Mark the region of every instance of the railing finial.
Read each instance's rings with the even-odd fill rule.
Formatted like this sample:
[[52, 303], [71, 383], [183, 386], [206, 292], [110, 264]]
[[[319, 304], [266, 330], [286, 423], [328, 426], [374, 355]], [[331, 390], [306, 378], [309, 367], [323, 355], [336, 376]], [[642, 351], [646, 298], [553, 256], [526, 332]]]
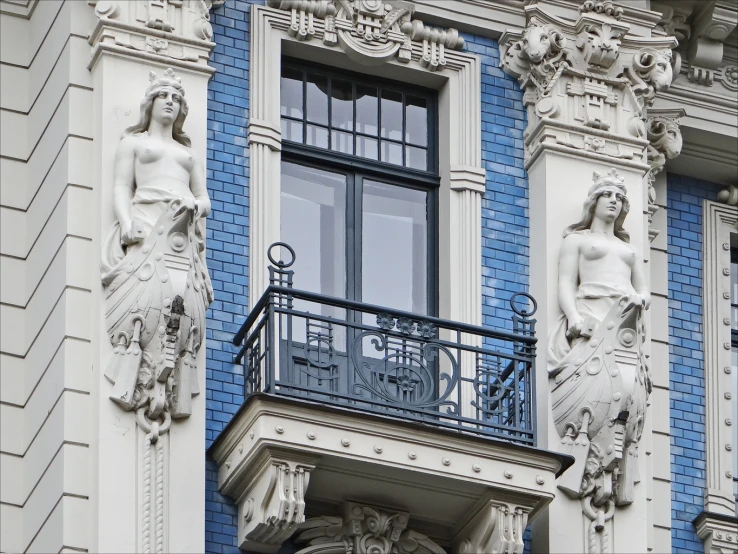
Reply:
[[[511, 297], [509, 303], [515, 315], [512, 316], [513, 324], [513, 332], [534, 336], [535, 334], [535, 326], [536, 320], [531, 318], [537, 312], [537, 302], [530, 294], [526, 293], [518, 292]], [[517, 306], [518, 298], [523, 297], [526, 301], [526, 306], [521, 308]]]
[[[293, 282], [294, 271], [286, 269], [293, 265], [296, 260], [296, 255], [293, 248], [287, 244], [282, 242], [274, 242], [268, 249], [267, 256], [272, 265], [268, 266], [269, 272], [270, 284], [292, 288]], [[272, 251], [275, 247], [279, 248], [283, 247], [287, 249], [291, 256], [291, 260], [288, 262], [283, 261], [280, 254], [279, 261], [275, 260]]]

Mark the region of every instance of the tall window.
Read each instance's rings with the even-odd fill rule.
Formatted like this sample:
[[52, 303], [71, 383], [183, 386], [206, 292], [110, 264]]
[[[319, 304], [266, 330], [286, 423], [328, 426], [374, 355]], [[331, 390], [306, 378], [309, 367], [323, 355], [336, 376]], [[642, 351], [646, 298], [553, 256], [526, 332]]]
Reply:
[[[730, 374], [733, 378], [733, 385], [731, 398], [733, 399], [733, 422], [738, 424], [738, 250], [735, 246], [730, 249], [730, 342], [732, 347], [731, 351], [732, 359], [731, 365], [733, 369]], [[733, 438], [733, 494], [735, 498], [736, 513], [738, 513], [738, 442], [734, 433]], [[731, 242], [736, 239], [736, 235], [731, 235]]]
[[436, 249], [436, 192], [440, 181], [437, 173], [435, 96], [432, 91], [330, 70], [317, 66], [284, 62], [282, 67], [281, 98], [283, 160], [281, 172], [281, 239], [294, 247], [298, 255], [295, 265], [297, 287], [323, 294], [387, 306], [420, 314], [435, 315]]

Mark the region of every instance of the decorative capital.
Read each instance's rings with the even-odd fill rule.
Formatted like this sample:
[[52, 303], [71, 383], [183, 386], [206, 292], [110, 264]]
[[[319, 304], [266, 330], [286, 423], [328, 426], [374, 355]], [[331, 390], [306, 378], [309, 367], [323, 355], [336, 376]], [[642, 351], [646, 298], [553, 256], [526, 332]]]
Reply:
[[394, 58], [403, 63], [409, 63], [412, 58], [412, 50], [414, 42], [423, 48], [419, 62], [421, 66], [431, 71], [442, 70], [446, 64], [445, 49], [463, 49], [464, 41], [455, 29], [444, 30], [426, 27], [422, 21], [411, 19], [415, 7], [410, 3], [399, 0], [267, 0], [270, 7], [291, 12], [291, 23], [287, 33], [299, 40], [312, 40], [317, 34], [317, 20], [323, 20], [323, 44], [341, 47], [353, 61], [366, 65], [378, 65]]
[[409, 513], [399, 511], [388, 511], [362, 504], [351, 502], [345, 502], [343, 517], [334, 517], [324, 516], [307, 520], [299, 528], [295, 541], [298, 546], [304, 546], [296, 554], [312, 554], [318, 552], [327, 552], [351, 554], [364, 552], [382, 554], [445, 554], [445, 550], [423, 534], [406, 529], [409, 522]]
[[148, 60], [213, 73], [212, 68], [207, 68], [207, 61], [215, 45], [211, 41], [213, 34], [210, 18], [210, 10], [224, 4], [226, 0], [133, 0], [129, 1], [113, 0], [87, 0], [88, 5], [94, 8], [98, 23], [89, 39], [92, 48], [92, 59], [88, 67], [92, 68], [101, 54], [107, 50]]
[[527, 26], [522, 32], [507, 32], [501, 39], [502, 48], [501, 67], [506, 73], [517, 78], [524, 90], [524, 104], [530, 106], [526, 144], [526, 161], [529, 166], [541, 150], [551, 149], [578, 154], [607, 163], [613, 161], [646, 171], [648, 167], [644, 155], [646, 132], [644, 121], [647, 107], [652, 105], [657, 93], [668, 89], [680, 67], [680, 56], [672, 51], [678, 42], [672, 37], [647, 39], [629, 34], [630, 25], [620, 20], [624, 10], [609, 0], [587, 0], [581, 5], [579, 18], [574, 22], [546, 13], [539, 3], [526, 6]]

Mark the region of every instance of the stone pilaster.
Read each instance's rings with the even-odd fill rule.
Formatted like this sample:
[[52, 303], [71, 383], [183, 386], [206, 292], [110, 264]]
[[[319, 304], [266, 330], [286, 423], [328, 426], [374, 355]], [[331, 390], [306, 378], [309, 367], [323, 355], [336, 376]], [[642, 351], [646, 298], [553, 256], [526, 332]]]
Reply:
[[[132, 351], [119, 357], [110, 341], [112, 296], [123, 284], [115, 282], [125, 277], [125, 270], [114, 280], [93, 286], [93, 411], [92, 470], [95, 500], [92, 552], [204, 552], [205, 339], [204, 313], [191, 314], [204, 306], [186, 300], [193, 289], [199, 294], [206, 290], [186, 271], [197, 263], [184, 255], [196, 248], [198, 232], [181, 233], [185, 223], [176, 223], [161, 245], [174, 248], [173, 253], [157, 252], [158, 246], [141, 235], [142, 256], [151, 252], [151, 263], [130, 268], [129, 274], [147, 282], [162, 281], [161, 293], [128, 308], [135, 324], [130, 334], [122, 327], [116, 349]], [[107, 247], [105, 238], [118, 219], [114, 211], [117, 157], [122, 134], [140, 120], [142, 99], [156, 85], [183, 95], [190, 108], [182, 129], [189, 137], [191, 159], [200, 161], [193, 170], [204, 188], [207, 132], [207, 86], [214, 69], [207, 64], [214, 46], [209, 12], [215, 2], [196, 0], [91, 0], [88, 9], [98, 17], [89, 37], [90, 55], [88, 65], [94, 84], [94, 99], [90, 108], [94, 124], [93, 179], [96, 195], [89, 214], [96, 231], [92, 248], [97, 254]], [[113, 402], [110, 395], [125, 390], [123, 375], [111, 370], [110, 359], [142, 356], [141, 368], [130, 366], [137, 391]], [[155, 339], [147, 339], [153, 320], [145, 314], [161, 309], [162, 360], [146, 361]], [[187, 283], [184, 306], [178, 306], [176, 298], [165, 298], [165, 290], [185, 287]], [[145, 383], [144, 366], [154, 369], [148, 392], [139, 386]], [[191, 218], [190, 210], [170, 205], [176, 217]], [[148, 275], [147, 266], [153, 267], [153, 276]], [[190, 189], [197, 188], [191, 175]], [[200, 319], [202, 324], [189, 325]]]
[[[531, 291], [540, 306], [541, 337], [549, 336], [562, 312], [558, 299], [559, 257], [564, 228], [580, 218], [582, 202], [587, 198], [594, 171], [596, 183], [606, 174], [626, 188], [631, 212], [624, 222], [633, 249], [649, 264], [649, 223], [655, 210], [649, 210], [649, 176], [678, 148], [666, 143], [669, 127], [666, 120], [649, 119], [648, 110], [658, 92], [668, 89], [679, 69], [680, 57], [671, 52], [678, 42], [672, 37], [651, 37], [647, 27], [632, 27], [621, 6], [606, 0], [585, 0], [567, 11], [561, 2], [540, 0], [525, 6], [527, 28], [502, 35], [501, 66], [506, 73], [517, 77], [524, 92], [524, 102], [528, 112], [528, 127], [525, 133], [525, 165], [529, 177], [531, 213]], [[650, 479], [651, 430], [647, 410], [642, 434], [619, 457], [618, 432], [614, 432], [613, 452], [602, 453], [604, 471], [599, 478], [580, 467], [584, 480], [580, 488], [579, 476], [565, 474], [559, 478], [560, 492], [534, 534], [534, 551], [561, 552], [646, 552], [649, 547], [649, 488], [645, 480]], [[543, 370], [549, 365], [545, 348], [539, 349], [537, 394], [540, 446], [564, 452], [596, 441], [596, 432], [588, 432], [585, 421], [577, 432], [562, 435], [554, 424], [556, 382]], [[640, 350], [647, 361], [651, 346], [648, 332]], [[610, 488], [608, 470], [621, 476]], [[644, 312], [644, 320], [649, 327], [650, 312]], [[619, 401], [620, 393], [613, 395], [613, 402]], [[585, 486], [589, 474], [592, 487]], [[593, 340], [599, 336], [594, 328]]]

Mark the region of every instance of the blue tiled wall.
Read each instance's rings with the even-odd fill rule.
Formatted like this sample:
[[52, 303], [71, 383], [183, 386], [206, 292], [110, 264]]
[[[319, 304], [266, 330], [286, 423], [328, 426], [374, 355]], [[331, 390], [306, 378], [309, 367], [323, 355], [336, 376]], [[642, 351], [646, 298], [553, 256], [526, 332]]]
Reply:
[[703, 343], [702, 294], [702, 205], [704, 199], [715, 200], [719, 187], [712, 183], [669, 173], [667, 177], [667, 213], [669, 297], [670, 410], [672, 499], [672, 547], [674, 553], [701, 553], [704, 547], [696, 534], [691, 522], [704, 508], [705, 468], [705, 387]]
[[[213, 203], [213, 213], [208, 222], [208, 261], [216, 298], [208, 313], [207, 393], [207, 443], [208, 447], [242, 403], [243, 376], [231, 363], [233, 351], [229, 341], [246, 314], [248, 275], [248, 188], [249, 164], [246, 134], [248, 116], [249, 20], [250, 3], [264, 3], [257, 0], [230, 0], [226, 6], [215, 11], [212, 20], [216, 47], [211, 64], [218, 69], [208, 89], [208, 187]], [[484, 325], [510, 328], [509, 299], [514, 292], [526, 291], [528, 282], [528, 187], [523, 165], [522, 135], [525, 124], [521, 92], [516, 83], [499, 69], [499, 53], [496, 41], [465, 34], [466, 49], [479, 55], [482, 62], [482, 152], [487, 174], [487, 188], [483, 204], [483, 309]], [[208, 553], [236, 552], [237, 508], [217, 492], [217, 466], [208, 459], [206, 502], [206, 549]]]
[[[207, 182], [214, 212], [207, 221], [208, 241], [207, 261], [216, 297], [208, 312], [207, 356], [206, 447], [210, 445], [243, 402], [243, 374], [232, 362], [234, 351], [230, 341], [245, 317], [248, 293], [248, 216], [249, 196], [248, 189], [249, 163], [246, 133], [249, 114], [249, 26], [250, 4], [264, 1], [231, 0], [213, 12], [212, 23], [216, 47], [210, 62], [217, 71], [209, 85], [208, 96], [208, 139]], [[206, 462], [206, 552], [211, 553], [236, 553], [237, 507], [217, 492], [217, 465], [209, 458]]]
[[487, 173], [486, 189], [482, 206], [482, 303], [483, 325], [511, 329], [509, 300], [514, 293], [528, 291], [529, 250], [528, 189], [527, 175], [523, 167], [523, 131], [527, 125], [521, 90], [515, 80], [504, 73], [499, 67], [499, 49], [496, 40], [464, 34], [465, 49], [478, 55], [481, 62], [482, 110], [482, 160]]

